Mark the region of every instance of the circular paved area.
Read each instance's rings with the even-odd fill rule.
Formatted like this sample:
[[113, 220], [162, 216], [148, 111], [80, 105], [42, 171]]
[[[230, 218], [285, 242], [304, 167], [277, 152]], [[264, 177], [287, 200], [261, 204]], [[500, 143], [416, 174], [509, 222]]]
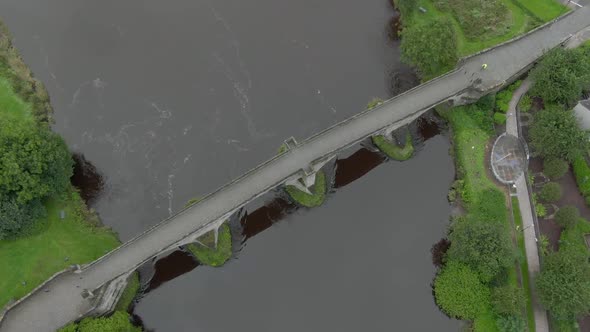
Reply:
[[527, 165], [528, 158], [526, 150], [521, 140], [514, 136], [507, 134], [503, 134], [497, 138], [492, 149], [491, 162], [493, 173], [500, 182], [507, 184], [512, 184], [522, 175]]

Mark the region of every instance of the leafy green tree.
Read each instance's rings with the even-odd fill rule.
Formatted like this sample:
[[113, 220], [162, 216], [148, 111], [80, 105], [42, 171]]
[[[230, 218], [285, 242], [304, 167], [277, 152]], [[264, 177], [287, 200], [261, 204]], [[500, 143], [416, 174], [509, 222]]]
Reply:
[[468, 266], [479, 274], [482, 281], [489, 282], [504, 269], [510, 266], [514, 261], [515, 257], [507, 230], [502, 224], [479, 221], [475, 222], [460, 220], [454, 223], [449, 238], [451, 245], [447, 253], [447, 257], [451, 260], [455, 260]]
[[573, 206], [566, 206], [560, 208], [555, 215], [555, 221], [561, 226], [565, 228], [573, 228], [577, 223], [580, 218], [580, 213], [577, 207]]
[[436, 278], [434, 284], [435, 299], [440, 308], [447, 314], [452, 317], [466, 319], [473, 319], [488, 308], [490, 304], [490, 297], [489, 290], [479, 279], [477, 273], [465, 265], [455, 261], [449, 261]]
[[561, 159], [555, 158], [546, 158], [543, 163], [543, 173], [552, 180], [556, 180], [562, 178], [568, 170], [569, 166], [567, 162]]
[[519, 315], [522, 311], [524, 307], [525, 303], [525, 299], [523, 290], [514, 286], [510, 285], [498, 287], [492, 289], [491, 296], [491, 302], [496, 313], [504, 315]]
[[530, 130], [531, 143], [535, 151], [543, 157], [550, 158], [559, 158], [571, 161], [578, 155], [584, 151], [588, 145], [588, 134], [580, 128], [576, 118], [571, 111], [564, 112], [559, 107], [551, 106], [537, 113]]
[[443, 73], [453, 68], [458, 60], [457, 45], [457, 39], [455, 31], [451, 22], [447, 19], [439, 19], [429, 21], [425, 23], [409, 26], [402, 31], [403, 38], [401, 42], [402, 60], [407, 63], [417, 67], [421, 75], [426, 79], [434, 77]]
[[109, 317], [91, 318], [85, 318], [79, 323], [77, 328], [77, 332], [141, 332], [141, 328], [135, 326], [131, 323], [129, 315], [125, 312], [121, 311], [118, 311]]
[[19, 204], [24, 204], [36, 199], [42, 199], [50, 195], [63, 192], [69, 184], [69, 180], [72, 174], [72, 167], [73, 161], [65, 143], [61, 138], [44, 126], [39, 126], [21, 121], [10, 121], [0, 117], [0, 169], [0, 196], [2, 200], [13, 199]]
[[535, 280], [536, 289], [541, 303], [558, 319], [571, 319], [590, 312], [590, 266], [585, 256], [579, 255], [572, 251], [557, 251], [559, 252], [549, 254], [545, 259], [540, 273]]
[[559, 47], [548, 53], [536, 68], [532, 71], [531, 76], [534, 82], [535, 82], [530, 92], [534, 95], [542, 97], [546, 103], [556, 103], [570, 105], [578, 101], [582, 95], [583, 89], [590, 84], [590, 58], [584, 55], [583, 51], [578, 49], [566, 50]]
[[547, 202], [555, 202], [559, 200], [562, 196], [562, 191], [561, 187], [558, 183], [554, 182], [550, 182], [550, 183], [545, 184], [542, 188], [539, 194], [539, 198], [544, 201]]

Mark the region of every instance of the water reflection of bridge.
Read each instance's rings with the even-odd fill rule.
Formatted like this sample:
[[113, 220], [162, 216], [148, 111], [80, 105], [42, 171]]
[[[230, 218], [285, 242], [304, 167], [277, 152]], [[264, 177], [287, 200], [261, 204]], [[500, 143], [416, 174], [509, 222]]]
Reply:
[[[174, 250], [178, 247], [192, 242], [207, 231], [214, 230], [243, 206], [272, 189], [285, 183], [289, 183], [308, 186], [315, 173], [345, 149], [375, 134], [391, 135], [392, 131], [411, 122], [432, 107], [444, 103], [463, 104], [472, 102], [486, 94], [499, 89], [525, 72], [548, 50], [560, 45], [572, 35], [590, 25], [590, 8], [584, 7], [521, 37], [460, 61], [458, 69], [397, 96], [370, 111], [365, 111], [337, 124], [293, 147], [286, 152], [264, 163], [206, 197], [200, 202], [149, 229], [96, 261], [78, 270], [61, 272], [7, 309], [0, 323], [0, 331], [52, 331], [76, 319], [89, 315], [101, 315], [113, 309], [131, 273], [145, 262]], [[481, 63], [488, 64], [488, 70], [481, 70]]]

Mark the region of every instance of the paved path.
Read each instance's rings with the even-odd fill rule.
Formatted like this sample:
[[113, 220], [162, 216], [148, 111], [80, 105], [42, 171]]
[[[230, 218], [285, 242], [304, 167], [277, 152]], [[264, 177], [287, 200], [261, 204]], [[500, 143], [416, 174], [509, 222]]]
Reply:
[[[460, 93], [473, 84], [474, 80], [481, 79], [481, 86], [493, 86], [510, 78], [524, 69], [546, 51], [560, 44], [570, 35], [590, 25], [590, 10], [582, 8], [550, 26], [541, 29], [515, 42], [506, 44], [466, 60], [459, 69], [442, 77], [435, 79], [390, 100], [369, 112], [359, 114], [307, 140], [289, 152], [271, 160], [209, 196], [197, 204], [133, 239], [86, 268], [79, 274], [66, 274], [51, 281], [6, 313], [0, 325], [0, 331], [36, 332], [51, 331], [77, 318], [90, 309], [91, 304], [80, 295], [82, 289], [94, 289], [138, 267], [163, 249], [172, 246], [185, 236], [242, 206], [262, 193], [280, 184], [286, 179], [311, 163], [328, 155], [332, 155], [390, 125], [396, 123], [403, 124], [415, 118], [436, 104]], [[488, 63], [488, 70], [481, 70], [482, 63]]]

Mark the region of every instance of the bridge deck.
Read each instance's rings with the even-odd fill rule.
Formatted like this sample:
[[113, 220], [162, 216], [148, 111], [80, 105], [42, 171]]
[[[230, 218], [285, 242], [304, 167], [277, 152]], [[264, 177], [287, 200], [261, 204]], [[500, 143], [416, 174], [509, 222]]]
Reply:
[[[93, 289], [135, 268], [155, 255], [163, 249], [173, 245], [188, 234], [214, 221], [228, 212], [240, 207], [263, 192], [279, 185], [287, 178], [315, 160], [334, 153], [363, 139], [391, 124], [405, 122], [416, 117], [434, 105], [460, 93], [472, 85], [473, 79], [481, 78], [484, 86], [491, 86], [509, 79], [536, 60], [545, 51], [558, 45], [569, 36], [590, 25], [590, 8], [585, 7], [558, 21], [527, 36], [465, 60], [461, 68], [449, 74], [422, 85], [385, 103], [372, 111], [353, 117], [306, 141], [289, 152], [275, 159], [211, 195], [204, 200], [134, 239], [86, 268], [79, 274], [65, 274], [48, 283], [7, 312], [0, 326], [0, 331], [52, 331], [77, 318], [91, 309], [89, 302], [80, 296], [81, 289]], [[482, 63], [488, 63], [488, 70], [481, 70]]]

